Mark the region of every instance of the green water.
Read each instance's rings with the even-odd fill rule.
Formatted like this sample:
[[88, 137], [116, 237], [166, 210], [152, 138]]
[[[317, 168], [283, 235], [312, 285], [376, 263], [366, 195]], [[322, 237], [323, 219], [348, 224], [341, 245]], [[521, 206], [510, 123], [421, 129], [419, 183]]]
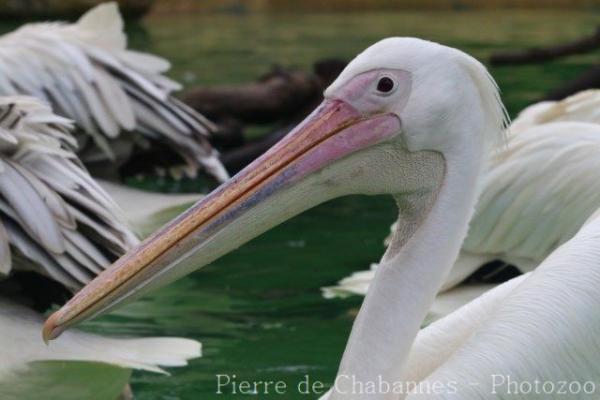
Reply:
[[[287, 394], [269, 397], [291, 399], [316, 398], [298, 393], [295, 386], [307, 373], [312, 381], [332, 382], [360, 298], [329, 302], [321, 297], [319, 287], [331, 284], [353, 271], [365, 268], [383, 253], [382, 241], [395, 214], [391, 198], [352, 197], [338, 200], [318, 207], [280, 226], [215, 263], [114, 314], [88, 324], [93, 331], [119, 334], [184, 336], [202, 340], [205, 355], [184, 368], [170, 370], [171, 376], [133, 373], [133, 388], [140, 400], [212, 399], [244, 397], [230, 394], [216, 395], [216, 374], [236, 374], [239, 380], [282, 380], [288, 383]], [[559, 42], [593, 30], [597, 15], [565, 12], [435, 13], [398, 12], [377, 14], [209, 16], [153, 17], [143, 22], [143, 27], [132, 31], [131, 45], [163, 55], [173, 62], [172, 76], [188, 85], [244, 82], [264, 73], [274, 63], [307, 68], [317, 59], [325, 57], [349, 58], [374, 41], [390, 35], [417, 36], [442, 42], [462, 49], [484, 60], [495, 49]], [[564, 79], [576, 76], [598, 57], [595, 53], [541, 65], [512, 68], [494, 68], [491, 73], [497, 78], [509, 110], [513, 114]]]

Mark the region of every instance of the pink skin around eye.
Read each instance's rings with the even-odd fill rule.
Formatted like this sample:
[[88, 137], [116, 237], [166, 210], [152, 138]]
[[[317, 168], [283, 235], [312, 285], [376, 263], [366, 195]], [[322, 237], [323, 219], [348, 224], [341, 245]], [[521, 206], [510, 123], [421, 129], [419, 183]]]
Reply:
[[[408, 101], [412, 84], [411, 74], [407, 71], [396, 69], [377, 69], [359, 74], [333, 92], [327, 94], [329, 98], [341, 100], [351, 105], [356, 109], [367, 115], [382, 112], [386, 105], [393, 104], [394, 109], [397, 113], [402, 110]], [[386, 94], [378, 94], [376, 89], [378, 80], [384, 76], [390, 77], [394, 82], [395, 86], [393, 92]]]
[[[323, 115], [332, 114], [333, 118], [326, 118], [328, 126], [342, 126], [344, 122], [354, 119], [362, 120], [344, 129], [321, 143], [296, 161], [290, 169], [294, 171], [291, 175], [297, 178], [307, 175], [349, 154], [394, 137], [400, 131], [401, 121], [396, 113], [386, 111], [391, 107], [398, 112], [404, 107], [410, 94], [411, 84], [411, 75], [407, 71], [396, 69], [377, 69], [359, 74], [347, 82], [332, 93], [328, 93], [327, 98], [316, 111], [305, 120], [302, 125], [320, 125], [316, 132], [321, 129], [329, 130], [319, 123]], [[394, 90], [390, 95], [380, 94], [376, 91], [377, 82], [383, 76], [390, 77], [394, 82]]]

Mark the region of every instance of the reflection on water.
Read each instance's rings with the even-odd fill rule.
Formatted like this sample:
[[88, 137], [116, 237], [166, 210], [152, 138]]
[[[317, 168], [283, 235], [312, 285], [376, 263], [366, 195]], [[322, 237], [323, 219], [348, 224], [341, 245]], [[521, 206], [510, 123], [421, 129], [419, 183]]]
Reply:
[[[286, 399], [311, 398], [296, 391], [295, 386], [307, 373], [314, 380], [329, 382], [333, 379], [359, 299], [329, 302], [321, 298], [319, 289], [356, 270], [363, 269], [383, 253], [381, 242], [395, 213], [391, 198], [352, 197], [325, 204], [286, 223], [217, 262], [113, 315], [87, 324], [91, 330], [119, 334], [174, 335], [200, 339], [204, 345], [204, 357], [191, 363], [188, 368], [171, 370], [172, 376], [166, 377], [143, 373], [134, 373], [133, 386], [139, 400], [238, 398], [232, 395], [216, 396], [216, 374], [236, 374], [239, 380], [285, 380], [291, 388], [285, 396], [272, 396]], [[526, 12], [504, 12], [496, 13], [417, 13], [413, 12], [318, 15], [178, 16], [152, 17], [143, 23], [144, 30], [132, 29], [132, 46], [162, 54], [173, 62], [172, 76], [188, 84], [236, 83], [253, 79], [275, 64], [307, 68], [317, 59], [328, 57], [350, 58], [369, 44], [385, 36], [419, 36], [461, 48], [484, 60], [495, 49], [559, 42], [592, 31], [597, 21], [593, 14]], [[491, 72], [498, 80], [511, 115], [564, 79], [575, 76], [593, 62], [596, 56], [591, 54], [542, 65], [513, 68], [496, 68]]]

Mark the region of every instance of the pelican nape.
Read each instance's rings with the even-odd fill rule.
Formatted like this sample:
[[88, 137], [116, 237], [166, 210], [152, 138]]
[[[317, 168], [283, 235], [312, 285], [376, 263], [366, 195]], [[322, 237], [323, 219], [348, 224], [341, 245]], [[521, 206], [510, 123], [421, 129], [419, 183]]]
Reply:
[[[493, 349], [480, 348], [486, 341], [470, 342], [469, 338], [492, 322], [491, 313], [502, 314], [497, 301], [475, 303], [466, 313], [476, 320], [451, 315], [449, 326], [415, 342], [420, 325], [459, 252], [475, 206], [489, 149], [501, 141], [507, 117], [495, 84], [483, 65], [456, 49], [413, 38], [389, 38], [374, 44], [354, 59], [326, 91], [324, 102], [283, 140], [226, 183], [128, 253], [46, 321], [43, 337], [52, 340], [69, 326], [102, 313], [153, 288], [163, 285], [207, 264], [281, 222], [323, 201], [349, 194], [391, 194], [396, 200], [401, 218], [398, 227], [356, 319], [337, 375], [353, 380], [337, 380], [329, 399], [403, 398], [407, 393], [353, 393], [352, 382], [398, 382], [414, 377], [425, 380], [434, 375], [461, 379], [461, 365], [476, 357], [483, 359], [466, 366], [481, 375], [498, 359], [506, 363], [499, 367], [536, 366], [536, 374], [557, 378], [556, 374], [589, 365], [589, 354], [560, 362], [560, 371], [541, 367], [548, 365], [548, 353], [528, 357], [541, 330], [554, 315], [537, 309], [538, 324], [531, 324], [532, 312], [526, 309], [512, 325], [526, 324], [519, 341], [510, 342], [514, 329], [507, 335], [509, 341], [490, 341]], [[525, 294], [523, 276], [506, 284], [490, 298], [514, 303]], [[471, 387], [462, 381], [460, 399], [480, 399], [487, 386]], [[578, 340], [561, 340], [560, 335], [545, 335], [543, 346], [578, 346]], [[412, 359], [411, 351], [430, 356], [418, 369], [405, 369]], [[410, 393], [409, 398], [447, 398]], [[435, 344], [451, 348], [451, 352], [435, 351]], [[583, 238], [587, 240], [598, 224], [592, 224]], [[486, 349], [499, 356], [485, 359]], [[501, 357], [501, 351], [510, 348], [512, 352]], [[521, 302], [526, 307], [535, 307], [533, 302]], [[574, 285], [565, 287], [582, 294]], [[573, 305], [563, 299], [561, 306]], [[599, 372], [592, 367], [587, 374]], [[552, 281], [552, 273], [543, 277]]]

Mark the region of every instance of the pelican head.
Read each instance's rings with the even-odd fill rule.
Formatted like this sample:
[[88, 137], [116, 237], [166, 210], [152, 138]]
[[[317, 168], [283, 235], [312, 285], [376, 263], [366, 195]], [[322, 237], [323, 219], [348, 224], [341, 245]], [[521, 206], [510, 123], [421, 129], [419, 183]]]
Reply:
[[[55, 338], [68, 326], [103, 313], [124, 302], [185, 275], [211, 262], [278, 224], [324, 201], [348, 194], [393, 194], [400, 205], [400, 211], [410, 217], [400, 229], [403, 233], [392, 248], [399, 249], [404, 239], [410, 236], [431, 205], [444, 182], [449, 158], [461, 158], [466, 153], [482, 153], [486, 143], [497, 138], [503, 118], [495, 86], [483, 66], [471, 57], [455, 49], [415, 38], [387, 38], [373, 45], [357, 56], [325, 92], [323, 103], [281, 141], [239, 173], [121, 258], [48, 319], [44, 332], [45, 339]], [[405, 201], [417, 198], [428, 201]]]

